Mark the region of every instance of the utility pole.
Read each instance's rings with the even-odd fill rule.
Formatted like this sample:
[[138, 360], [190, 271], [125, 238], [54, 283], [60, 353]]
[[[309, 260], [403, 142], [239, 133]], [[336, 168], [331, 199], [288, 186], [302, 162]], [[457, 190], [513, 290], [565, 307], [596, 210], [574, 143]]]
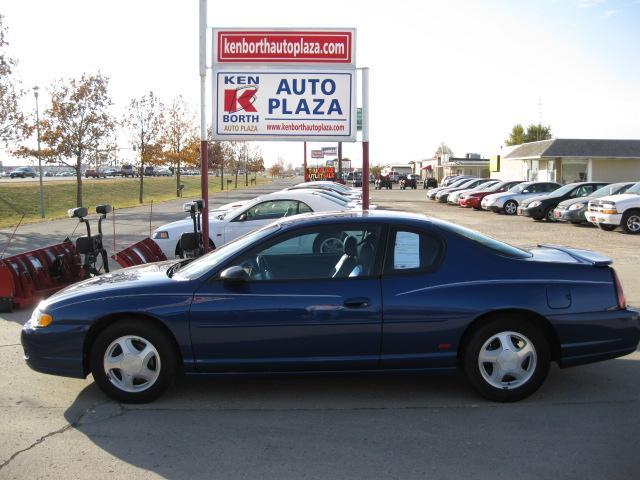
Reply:
[[207, 0], [200, 0], [199, 5], [199, 59], [200, 81], [200, 129], [201, 151], [201, 194], [203, 202], [202, 219], [201, 227], [202, 233], [202, 245], [205, 253], [209, 251], [209, 211], [208, 178], [208, 147], [206, 127], [206, 109], [205, 105], [206, 97], [206, 50], [207, 8]]
[[337, 149], [338, 157], [338, 179], [342, 181], [342, 142], [338, 142], [338, 151]]
[[363, 151], [362, 192], [362, 210], [368, 210], [369, 206], [369, 188], [370, 184], [369, 179], [369, 67], [362, 68], [362, 147]]

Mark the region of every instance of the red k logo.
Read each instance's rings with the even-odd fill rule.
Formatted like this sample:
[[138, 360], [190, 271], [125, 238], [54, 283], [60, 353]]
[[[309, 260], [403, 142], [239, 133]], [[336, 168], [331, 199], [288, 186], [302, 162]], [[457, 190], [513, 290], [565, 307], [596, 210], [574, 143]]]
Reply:
[[225, 89], [224, 110], [225, 112], [232, 113], [244, 110], [246, 112], [257, 112], [256, 108], [253, 105], [256, 99], [257, 86], [244, 86], [234, 89]]

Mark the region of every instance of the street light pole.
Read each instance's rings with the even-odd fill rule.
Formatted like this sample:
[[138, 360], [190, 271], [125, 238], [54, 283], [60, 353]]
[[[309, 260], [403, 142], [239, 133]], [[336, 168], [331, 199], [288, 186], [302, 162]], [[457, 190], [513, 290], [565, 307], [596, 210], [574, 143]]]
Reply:
[[39, 202], [41, 218], [45, 218], [44, 206], [43, 189], [43, 174], [41, 154], [40, 128], [39, 119], [38, 97], [39, 96], [39, 86], [33, 87], [36, 105], [37, 139], [38, 156], [39, 174]]

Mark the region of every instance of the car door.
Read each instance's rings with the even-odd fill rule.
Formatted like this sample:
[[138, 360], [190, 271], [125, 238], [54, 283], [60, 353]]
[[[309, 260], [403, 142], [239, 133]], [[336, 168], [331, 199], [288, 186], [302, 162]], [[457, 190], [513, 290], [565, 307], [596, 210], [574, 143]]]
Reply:
[[[381, 333], [381, 311], [380, 268], [384, 247], [383, 227], [368, 224], [362, 227], [351, 227], [347, 225], [325, 225], [287, 233], [236, 257], [220, 267], [240, 266], [247, 272], [248, 280], [237, 285], [226, 283], [216, 274], [195, 293], [190, 314], [190, 327], [193, 348], [199, 370], [208, 372], [235, 370], [286, 371], [302, 369], [321, 370], [377, 368], [379, 360]], [[331, 237], [342, 239], [342, 248], [321, 250], [321, 242]]]
[[236, 238], [259, 228], [281, 217], [294, 215], [298, 213], [299, 205], [298, 200], [279, 199], [264, 201], [245, 209], [238, 213], [225, 225], [224, 232], [224, 243], [227, 243]]
[[383, 336], [381, 352], [381, 368], [394, 368], [449, 367], [455, 363], [455, 352], [451, 345], [445, 326], [449, 328], [447, 321], [455, 316], [455, 312], [460, 306], [452, 302], [450, 297], [444, 298], [437, 286], [450, 283], [451, 279], [439, 267], [445, 251], [444, 242], [437, 233], [421, 229], [406, 227], [393, 227], [390, 232], [382, 281], [383, 303]]

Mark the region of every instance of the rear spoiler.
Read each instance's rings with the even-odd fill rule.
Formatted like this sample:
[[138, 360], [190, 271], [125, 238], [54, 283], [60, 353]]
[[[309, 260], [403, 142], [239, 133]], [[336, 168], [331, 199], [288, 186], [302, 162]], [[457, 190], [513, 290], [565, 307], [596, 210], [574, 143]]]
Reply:
[[605, 267], [610, 265], [614, 262], [610, 258], [593, 251], [571, 248], [557, 245], [547, 244], [538, 244], [538, 248], [545, 248], [552, 249], [563, 252], [579, 262], [590, 264], [595, 267]]

